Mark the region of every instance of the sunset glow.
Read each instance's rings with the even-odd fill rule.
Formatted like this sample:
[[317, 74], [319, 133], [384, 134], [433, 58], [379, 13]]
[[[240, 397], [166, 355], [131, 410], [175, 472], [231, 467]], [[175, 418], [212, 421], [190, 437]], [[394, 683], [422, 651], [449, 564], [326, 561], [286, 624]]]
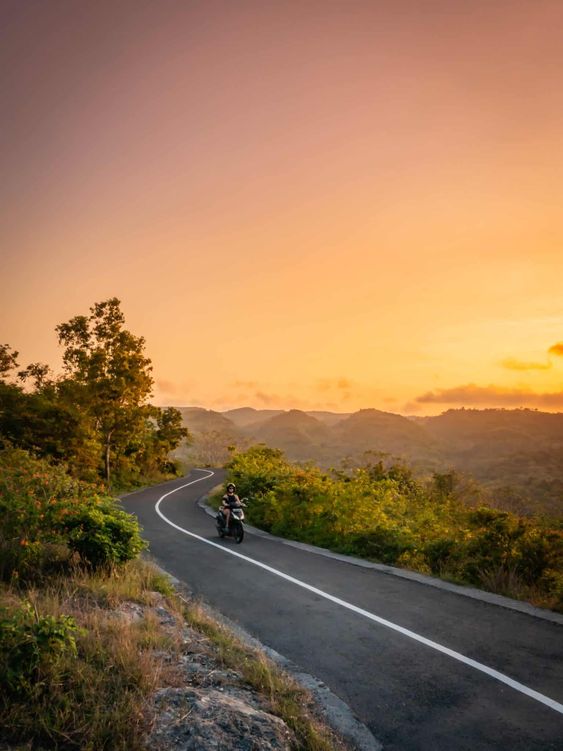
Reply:
[[225, 409], [238, 406], [321, 409], [348, 412], [367, 406], [407, 414], [435, 414], [451, 406], [527, 407], [563, 412], [563, 4], [558, 0], [421, 0], [326, 2], [131, 0], [93, 2], [2, 0], [0, 95], [2, 108], [1, 257], [2, 324], [0, 339], [20, 351], [20, 362], [43, 361], [61, 367], [54, 326], [110, 297], [120, 298], [130, 330], [145, 337], [154, 368], [156, 403]]

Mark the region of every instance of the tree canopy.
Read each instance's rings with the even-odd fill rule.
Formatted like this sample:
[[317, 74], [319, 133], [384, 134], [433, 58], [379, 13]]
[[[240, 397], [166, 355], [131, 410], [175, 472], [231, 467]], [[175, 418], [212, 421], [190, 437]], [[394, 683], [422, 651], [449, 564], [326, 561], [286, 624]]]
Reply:
[[18, 367], [17, 354], [9, 345], [0, 345], [0, 440], [67, 463], [73, 475], [91, 480], [102, 476], [108, 488], [115, 479], [118, 483], [133, 482], [148, 474], [169, 473], [176, 470], [168, 455], [189, 433], [182, 425], [181, 413], [174, 408], [160, 409], [149, 404], [153, 383], [151, 362], [145, 352], [145, 339], [127, 330], [120, 302], [116, 297], [92, 305], [88, 315], [79, 315], [55, 327], [59, 342], [63, 348], [64, 373], [55, 379], [47, 365], [34, 362], [18, 372], [16, 381], [9, 375]]

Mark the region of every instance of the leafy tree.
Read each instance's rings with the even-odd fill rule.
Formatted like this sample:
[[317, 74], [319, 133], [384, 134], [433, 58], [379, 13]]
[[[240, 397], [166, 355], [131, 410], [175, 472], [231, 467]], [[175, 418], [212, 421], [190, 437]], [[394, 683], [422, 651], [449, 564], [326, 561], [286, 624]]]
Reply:
[[0, 345], [0, 380], [4, 380], [9, 372], [17, 367], [18, 363], [17, 362], [18, 352], [13, 350], [8, 344]]
[[92, 306], [89, 316], [77, 316], [57, 327], [59, 342], [65, 347], [63, 359], [67, 380], [71, 382], [65, 389], [68, 395], [91, 416], [102, 446], [104, 475], [108, 488], [111, 483], [113, 462], [117, 456], [124, 454], [128, 447], [143, 430], [145, 421], [150, 411], [146, 401], [152, 390], [151, 362], [144, 354], [145, 342], [144, 337], [137, 337], [124, 328], [125, 320], [117, 297]]
[[173, 407], [169, 407], [164, 409], [158, 409], [156, 416], [157, 428], [155, 436], [156, 440], [157, 454], [159, 462], [159, 469], [164, 470], [167, 468], [169, 453], [178, 446], [183, 439], [190, 439], [189, 431], [183, 425], [182, 413], [177, 409]]
[[63, 377], [55, 378], [46, 364], [33, 363], [17, 372], [17, 380], [9, 376], [18, 366], [17, 355], [8, 344], [0, 345], [0, 447], [12, 445], [65, 463], [72, 475], [95, 482], [102, 473], [108, 486], [116, 475], [127, 482], [177, 470], [167, 456], [189, 432], [182, 426], [182, 414], [174, 408], [160, 409], [146, 403], [152, 387], [151, 364], [144, 352], [144, 339], [127, 332], [119, 300], [113, 298], [91, 307], [89, 316], [77, 316], [57, 327], [59, 342], [65, 346], [63, 357], [65, 371]]
[[49, 386], [55, 385], [51, 376], [51, 370], [48, 365], [41, 363], [32, 363], [25, 368], [25, 369], [18, 372], [18, 379], [23, 382], [27, 382], [28, 380], [32, 380], [36, 391], [40, 391]]

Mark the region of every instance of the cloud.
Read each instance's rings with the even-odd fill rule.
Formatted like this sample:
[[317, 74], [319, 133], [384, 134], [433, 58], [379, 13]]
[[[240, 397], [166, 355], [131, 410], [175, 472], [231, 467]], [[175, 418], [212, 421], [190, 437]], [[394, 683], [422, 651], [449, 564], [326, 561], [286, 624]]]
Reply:
[[533, 407], [553, 409], [563, 408], [563, 391], [540, 393], [525, 389], [512, 389], [491, 385], [485, 387], [471, 384], [428, 392], [416, 398], [416, 402], [420, 404], [445, 404], [469, 406], [525, 407]]
[[322, 393], [333, 390], [342, 391], [349, 391], [352, 387], [352, 382], [348, 379], [344, 377], [338, 378], [326, 378], [318, 379], [315, 385], [316, 390]]
[[404, 404], [400, 410], [400, 413], [404, 415], [414, 415], [422, 410], [422, 405], [416, 401], [409, 401]]
[[550, 347], [547, 352], [551, 355], [559, 356], [563, 357], [563, 342], [558, 342]]
[[282, 395], [274, 393], [269, 393], [261, 390], [255, 392], [254, 396], [256, 401], [262, 406], [277, 409], [300, 409], [305, 411], [310, 409], [314, 409], [319, 405], [312, 404], [308, 401], [290, 394]]
[[502, 361], [502, 366], [507, 369], [520, 371], [533, 370], [546, 370], [552, 368], [552, 362], [542, 363], [521, 361], [513, 358], [509, 358]]
[[237, 388], [252, 390], [258, 389], [259, 384], [255, 381], [250, 381], [238, 380], [234, 381], [232, 385]]
[[197, 404], [199, 400], [196, 397], [194, 393], [194, 382], [185, 382], [180, 383], [165, 379], [157, 379], [155, 383], [155, 403], [159, 403], [170, 404], [171, 402], [177, 404]]
[[163, 379], [157, 379], [155, 385], [159, 391], [169, 395], [175, 395], [179, 393], [183, 390], [174, 382]]
[[278, 403], [280, 399], [278, 395], [272, 394], [268, 394], [264, 392], [260, 391], [256, 391], [254, 395], [257, 401], [266, 406], [271, 406]]

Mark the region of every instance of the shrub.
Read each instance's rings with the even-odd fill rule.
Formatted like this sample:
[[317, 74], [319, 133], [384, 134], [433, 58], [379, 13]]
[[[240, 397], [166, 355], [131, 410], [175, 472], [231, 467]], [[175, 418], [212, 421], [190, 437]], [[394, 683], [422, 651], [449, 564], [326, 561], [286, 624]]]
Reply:
[[69, 517], [64, 526], [69, 548], [77, 553], [85, 563], [94, 568], [105, 567], [126, 562], [136, 557], [146, 546], [139, 533], [139, 527], [135, 517], [117, 508], [114, 503], [108, 501], [93, 507], [86, 507]]
[[539, 528], [528, 520], [503, 511], [482, 507], [468, 514], [468, 520], [471, 526], [471, 533], [465, 545], [463, 567], [463, 574], [468, 581], [478, 584], [483, 580], [483, 574], [502, 569], [513, 571], [524, 583], [531, 584], [540, 580], [555, 552], [553, 541], [551, 545], [545, 530]]
[[47, 675], [57, 661], [64, 655], [76, 655], [76, 646], [75, 635], [78, 629], [73, 617], [64, 615], [57, 617], [51, 615], [39, 616], [29, 603], [25, 603], [11, 613], [5, 608], [0, 611], [0, 690], [7, 697], [17, 697], [21, 700], [44, 689]]
[[68, 561], [73, 553], [77, 553], [85, 563], [91, 566], [113, 565], [134, 558], [144, 547], [136, 519], [118, 508], [116, 502], [93, 485], [75, 480], [66, 474], [63, 467], [50, 465], [47, 461], [36, 458], [22, 450], [8, 448], [0, 452], [0, 576], [6, 580], [37, 578], [48, 573], [52, 564]]
[[311, 465], [290, 464], [279, 451], [260, 445], [234, 456], [227, 467], [241, 494], [253, 496], [248, 516], [252, 522], [274, 533], [390, 564], [403, 565], [425, 573], [432, 573], [519, 597], [528, 597], [539, 603], [559, 608], [563, 607], [563, 531], [540, 519], [524, 518], [508, 512], [486, 507], [471, 509], [452, 496], [454, 475], [434, 475], [434, 485], [418, 483], [406, 468], [395, 466], [387, 468], [380, 464], [327, 473]]

